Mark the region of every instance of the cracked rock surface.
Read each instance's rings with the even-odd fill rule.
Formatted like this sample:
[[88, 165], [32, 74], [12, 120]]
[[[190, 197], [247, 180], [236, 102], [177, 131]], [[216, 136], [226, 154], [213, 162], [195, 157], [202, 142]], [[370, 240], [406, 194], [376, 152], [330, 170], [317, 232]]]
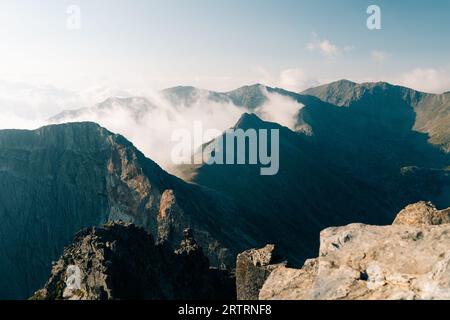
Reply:
[[317, 259], [307, 261], [302, 269], [291, 269], [284, 266], [275, 268], [268, 277], [259, 293], [260, 300], [277, 299], [300, 300], [306, 299], [319, 300], [361, 299], [376, 300], [392, 299], [396, 300], [411, 299], [450, 299], [450, 226], [443, 217], [448, 210], [439, 211], [431, 204], [422, 202], [408, 207], [400, 212], [393, 226], [375, 226], [360, 224], [325, 229], [321, 234], [320, 251]]

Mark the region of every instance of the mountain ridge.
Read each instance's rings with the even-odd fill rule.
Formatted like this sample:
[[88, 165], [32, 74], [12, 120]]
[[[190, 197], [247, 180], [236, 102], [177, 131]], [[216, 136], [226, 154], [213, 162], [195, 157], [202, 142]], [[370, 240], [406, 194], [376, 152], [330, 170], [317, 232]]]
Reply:
[[[7, 257], [0, 265], [0, 275], [11, 275], [8, 279], [0, 276], [0, 284], [12, 297], [25, 297], [38, 288], [51, 260], [57, 257], [76, 231], [83, 227], [99, 225], [110, 219], [136, 223], [168, 243], [178, 243], [183, 229], [188, 226], [195, 229], [199, 241], [214, 266], [229, 266], [234, 254], [248, 248], [276, 242], [293, 263], [300, 264], [315, 253], [318, 246], [318, 233], [327, 226], [356, 222], [382, 224], [391, 219], [392, 215], [407, 204], [429, 199], [441, 207], [450, 207], [450, 155], [444, 151], [450, 138], [449, 95], [433, 95], [421, 94], [388, 85], [374, 85], [372, 89], [361, 92], [338, 92], [341, 96], [329, 96], [334, 101], [352, 101], [348, 107], [340, 107], [312, 95], [299, 94], [282, 89], [258, 85], [243, 87], [232, 95], [244, 115], [231, 128], [280, 130], [280, 173], [273, 177], [261, 177], [256, 166], [186, 166], [182, 168], [190, 183], [170, 175], [136, 148], [123, 136], [114, 134], [92, 122], [80, 122], [42, 127], [37, 130], [0, 130], [0, 213], [3, 223], [0, 232], [10, 244], [0, 249], [0, 255]], [[265, 121], [253, 113], [268, 99], [268, 93], [287, 97], [298, 103], [299, 110], [293, 130], [273, 122]], [[118, 100], [110, 99], [104, 106], [108, 110]], [[213, 96], [233, 101], [229, 96]], [[16, 283], [11, 285], [10, 278], [16, 279]], [[23, 259], [32, 261], [29, 266]]]
[[[242, 112], [253, 112], [270, 100], [267, 94], [273, 93], [288, 97], [294, 101], [304, 104], [319, 105], [319, 101], [312, 101], [310, 97], [315, 97], [326, 103], [340, 107], [349, 107], [353, 105], [362, 106], [366, 103], [378, 103], [378, 107], [388, 104], [413, 108], [416, 119], [414, 121], [414, 129], [429, 134], [431, 143], [440, 146], [445, 150], [450, 151], [450, 94], [433, 94], [421, 92], [416, 90], [384, 82], [374, 82], [358, 83], [347, 80], [341, 80], [309, 89], [300, 93], [296, 93], [280, 88], [274, 88], [260, 84], [250, 85], [226, 92], [217, 92], [204, 89], [200, 89], [190, 86], [179, 86], [161, 90], [162, 96], [169, 100], [172, 105], [189, 107], [195, 104], [203, 104], [210, 102], [232, 104]], [[101, 104], [107, 104], [108, 100], [91, 108], [69, 111], [65, 111], [54, 117], [50, 118], [50, 122], [57, 123], [68, 121], [81, 115], [85, 112], [89, 111], [85, 118], [92, 117], [97, 111], [101, 119]], [[143, 115], [147, 114], [150, 109], [158, 107], [148, 101], [140, 106], [139, 104], [135, 106], [124, 104], [122, 108], [132, 113], [132, 117], [139, 123]], [[301, 114], [297, 122], [298, 130], [311, 133], [311, 125], [306, 123]]]

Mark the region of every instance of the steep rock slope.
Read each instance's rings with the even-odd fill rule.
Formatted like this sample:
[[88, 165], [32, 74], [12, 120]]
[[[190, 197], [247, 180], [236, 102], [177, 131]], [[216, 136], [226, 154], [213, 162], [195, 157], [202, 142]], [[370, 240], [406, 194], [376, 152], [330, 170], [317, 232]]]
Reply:
[[32, 299], [58, 300], [62, 299], [73, 300], [104, 300], [149, 299], [163, 300], [172, 299], [235, 299], [234, 281], [228, 272], [209, 268], [208, 260], [196, 243], [190, 230], [185, 230], [185, 238], [182, 242], [180, 248], [174, 253], [172, 249], [165, 244], [156, 244], [151, 236], [142, 229], [130, 224], [113, 222], [107, 224], [101, 228], [89, 228], [77, 233], [73, 243], [66, 248], [63, 255], [53, 266], [50, 278], [43, 289], [39, 290], [33, 295]]
[[199, 186], [190, 185], [164, 171], [152, 161], [146, 158], [126, 139], [110, 132], [93, 123], [75, 123], [66, 125], [50, 126], [33, 131], [17, 130], [0, 130], [0, 236], [2, 243], [0, 250], [0, 298], [25, 298], [42, 285], [52, 260], [56, 259], [78, 230], [84, 227], [97, 226], [109, 220], [121, 220], [134, 223], [176, 246], [182, 239], [182, 230], [189, 226], [196, 231], [198, 240], [214, 266], [233, 265], [235, 253], [257, 243], [249, 234], [233, 201], [218, 193]]

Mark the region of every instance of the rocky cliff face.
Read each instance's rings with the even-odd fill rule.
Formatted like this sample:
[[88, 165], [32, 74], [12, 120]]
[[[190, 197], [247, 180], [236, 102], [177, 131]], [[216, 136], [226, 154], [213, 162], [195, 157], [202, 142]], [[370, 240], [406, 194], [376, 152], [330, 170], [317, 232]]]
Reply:
[[352, 224], [344, 227], [330, 228], [322, 231], [319, 258], [306, 261], [303, 269], [294, 269], [283, 266], [272, 267], [272, 271], [259, 292], [259, 299], [311, 300], [375, 299], [450, 299], [450, 224], [448, 224], [448, 210], [440, 211], [430, 204], [422, 202], [408, 207], [399, 214], [393, 226], [374, 226], [359, 224]]
[[61, 258], [54, 264], [50, 278], [44, 288], [38, 291], [33, 295], [32, 299], [41, 299], [52, 300], [56, 299], [79, 300], [156, 299], [160, 300], [175, 299], [235, 299], [234, 281], [227, 272], [216, 269], [210, 269], [208, 260], [194, 239], [191, 229], [185, 230], [184, 237], [179, 249], [175, 252], [165, 244], [155, 244], [153, 238], [141, 228], [122, 222], [111, 222], [100, 228], [88, 228], [77, 234], [73, 243], [65, 249]]
[[256, 244], [245, 230], [245, 226], [233, 201], [217, 192], [186, 183], [162, 170], [156, 163], [148, 159], [123, 137], [112, 133], [93, 123], [73, 123], [63, 125], [51, 126], [32, 131], [22, 130], [0, 130], [0, 238], [2, 242], [0, 249], [0, 298], [26, 298], [44, 283], [52, 261], [58, 258], [64, 248], [78, 231], [86, 227], [98, 226], [110, 220], [120, 220], [135, 224], [175, 247], [181, 242], [183, 228], [190, 227], [195, 230], [198, 242], [210, 259], [212, 265], [221, 267], [234, 265], [236, 253]]

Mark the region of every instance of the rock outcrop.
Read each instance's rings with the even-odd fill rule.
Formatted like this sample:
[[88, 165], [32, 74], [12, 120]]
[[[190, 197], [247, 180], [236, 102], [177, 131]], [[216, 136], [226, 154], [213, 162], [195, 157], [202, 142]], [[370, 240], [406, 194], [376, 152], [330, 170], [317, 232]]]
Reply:
[[38, 291], [33, 295], [32, 299], [102, 300], [135, 299], [235, 299], [234, 281], [226, 271], [215, 269], [210, 269], [208, 259], [203, 253], [201, 248], [196, 244], [191, 230], [186, 230], [185, 237], [179, 249], [174, 253], [167, 244], [156, 244], [151, 236], [142, 229], [130, 224], [122, 222], [111, 222], [100, 228], [89, 228], [78, 233], [73, 243], [65, 249], [62, 257], [54, 264], [50, 278], [44, 288]]
[[426, 202], [422, 201], [408, 206], [399, 213], [394, 221], [394, 225], [414, 225], [418, 226], [423, 225], [438, 225], [443, 224], [450, 223], [450, 208], [445, 210], [437, 210], [435, 206], [430, 202]]
[[322, 231], [319, 258], [312, 260], [308, 260], [302, 269], [291, 269], [281, 265], [273, 269], [259, 292], [259, 299], [264, 300], [277, 299], [300, 300], [316, 300], [367, 299], [371, 300], [398, 299], [450, 299], [450, 224], [446, 223], [445, 213], [449, 210], [438, 211], [432, 204], [422, 202], [407, 207], [398, 215], [393, 226], [374, 226], [359, 224], [352, 224], [344, 227], [330, 228]]
[[238, 300], [258, 300], [259, 291], [273, 270], [280, 266], [284, 266], [285, 262], [280, 262], [274, 245], [268, 245], [261, 249], [252, 249], [242, 253], [237, 256], [236, 269], [236, 278], [237, 296]]

